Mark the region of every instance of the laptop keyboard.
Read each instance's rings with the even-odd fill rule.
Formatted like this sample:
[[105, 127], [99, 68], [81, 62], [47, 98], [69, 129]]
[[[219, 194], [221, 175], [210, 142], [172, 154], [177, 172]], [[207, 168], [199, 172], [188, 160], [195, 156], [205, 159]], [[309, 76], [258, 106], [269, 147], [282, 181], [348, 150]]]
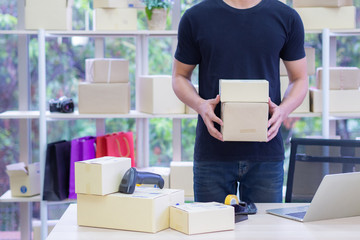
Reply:
[[298, 218], [303, 219], [306, 213], [306, 211], [302, 211], [304, 212], [298, 212], [290, 213], [286, 214], [286, 215]]

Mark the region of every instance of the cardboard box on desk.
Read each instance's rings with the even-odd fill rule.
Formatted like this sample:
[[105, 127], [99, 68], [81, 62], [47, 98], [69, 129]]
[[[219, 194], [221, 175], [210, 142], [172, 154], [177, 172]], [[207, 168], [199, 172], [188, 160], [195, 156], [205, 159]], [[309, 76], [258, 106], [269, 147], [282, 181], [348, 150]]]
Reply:
[[[293, 111], [293, 113], [306, 113], [310, 112], [310, 95], [308, 90], [307, 93], [303, 101], [300, 106]], [[281, 99], [283, 99], [284, 95], [289, 83], [289, 80], [287, 76], [282, 76], [280, 77], [281, 93]]]
[[344, 6], [346, 7], [332, 8], [318, 7], [296, 8], [295, 9], [299, 14], [303, 22], [305, 30], [320, 30], [325, 28], [334, 29], [352, 29], [356, 28], [356, 7], [352, 6]]
[[[315, 74], [316, 73], [315, 64], [315, 48], [307, 47], [305, 47], [305, 51], [307, 63], [307, 74], [310, 76]], [[280, 76], [287, 76], [288, 74], [285, 66], [283, 62], [283, 60], [281, 60], [280, 63]]]
[[[330, 67], [329, 84], [329, 88], [332, 90], [342, 90], [355, 89], [359, 89], [360, 83], [360, 69], [356, 67]], [[318, 68], [317, 71], [316, 82], [316, 86], [318, 89], [322, 89], [322, 78], [323, 68]]]
[[222, 103], [227, 102], [268, 102], [269, 92], [269, 85], [268, 81], [264, 80], [232, 80], [220, 79], [219, 84], [220, 100]]
[[27, 197], [36, 195], [40, 193], [40, 166], [39, 162], [30, 164], [27, 166], [21, 162], [22, 163], [11, 164], [6, 166], [6, 171], [9, 177], [10, 183], [10, 188], [12, 197]]
[[185, 111], [185, 104], [180, 101], [175, 94], [172, 87], [172, 77], [167, 75], [148, 75], [144, 76], [140, 76], [138, 80], [139, 82], [137, 92], [139, 95], [139, 111], [152, 114], [183, 114]]
[[148, 188], [136, 188], [134, 193], [132, 194], [115, 193], [104, 196], [78, 194], [77, 203], [78, 219], [78, 225], [83, 226], [107, 228], [154, 233], [169, 228], [170, 224], [170, 211], [169, 207], [172, 205], [184, 203], [184, 190]]
[[35, 30], [39, 29], [58, 30], [72, 30], [72, 6], [73, 0], [25, 0], [25, 29]]
[[97, 31], [128, 30], [128, 31], [137, 30], [137, 10], [134, 8], [106, 8], [108, 9], [102, 8], [98, 8], [94, 10], [95, 28], [96, 32]]
[[294, 8], [299, 7], [335, 7], [348, 6], [352, 6], [353, 4], [353, 0], [293, 0], [293, 6]]
[[235, 102], [226, 102], [221, 104], [221, 117], [223, 124], [221, 128], [221, 132], [223, 136], [223, 141], [254, 141], [263, 142], [267, 141], [268, 109], [268, 103], [257, 103]]
[[214, 202], [200, 203], [194, 202], [196, 203], [189, 203], [170, 207], [170, 226], [171, 228], [186, 234], [196, 234], [212, 232], [220, 231], [233, 230], [235, 227], [234, 213], [234, 209], [232, 206], [226, 205], [219, 203]]
[[80, 83], [78, 97], [79, 101], [78, 103], [79, 113], [86, 114], [124, 114], [129, 113], [130, 109], [130, 83]]
[[131, 166], [131, 159], [123, 157], [103, 157], [84, 161], [80, 161], [75, 163], [75, 193], [102, 195], [113, 193], [118, 191], [119, 185], [125, 173]]
[[94, 9], [99, 8], [128, 8], [128, 1], [126, 0], [94, 0], [93, 3], [93, 7]]
[[124, 59], [100, 58], [96, 58], [94, 59], [86, 59], [86, 81], [92, 83], [125, 83], [129, 82], [129, 61]]
[[[360, 104], [358, 104], [360, 101], [360, 90], [329, 90], [329, 112], [334, 113], [339, 112], [360, 112]], [[322, 112], [323, 103], [322, 98], [322, 91], [318, 89], [314, 89], [310, 89], [310, 94], [311, 112]]]
[[193, 182], [193, 162], [174, 162], [174, 161], [170, 163], [170, 188], [175, 189], [183, 189], [185, 192], [185, 196], [190, 198], [194, 197]]

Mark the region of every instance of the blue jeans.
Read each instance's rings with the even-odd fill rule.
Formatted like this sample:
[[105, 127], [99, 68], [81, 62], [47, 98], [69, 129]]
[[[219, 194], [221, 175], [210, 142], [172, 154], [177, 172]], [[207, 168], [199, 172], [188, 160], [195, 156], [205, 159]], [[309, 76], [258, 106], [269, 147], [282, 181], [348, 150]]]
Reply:
[[214, 201], [223, 203], [227, 195], [232, 194], [236, 195], [238, 189], [241, 201], [250, 203], [282, 202], [282, 198], [283, 178], [284, 174], [283, 167], [283, 161], [275, 162], [253, 162], [249, 161], [227, 162], [210, 162], [194, 161], [194, 186], [195, 202], [207, 202]]

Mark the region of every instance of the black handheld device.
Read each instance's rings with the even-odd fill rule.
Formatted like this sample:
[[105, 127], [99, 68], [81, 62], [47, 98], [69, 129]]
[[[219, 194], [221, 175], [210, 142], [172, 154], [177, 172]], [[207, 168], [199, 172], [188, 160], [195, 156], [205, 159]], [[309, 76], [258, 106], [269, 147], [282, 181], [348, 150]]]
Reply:
[[161, 190], [164, 186], [164, 181], [162, 177], [158, 174], [147, 172], [139, 172], [134, 168], [132, 167], [125, 173], [119, 186], [119, 192], [128, 194], [132, 194], [134, 192], [136, 184], [156, 184]]

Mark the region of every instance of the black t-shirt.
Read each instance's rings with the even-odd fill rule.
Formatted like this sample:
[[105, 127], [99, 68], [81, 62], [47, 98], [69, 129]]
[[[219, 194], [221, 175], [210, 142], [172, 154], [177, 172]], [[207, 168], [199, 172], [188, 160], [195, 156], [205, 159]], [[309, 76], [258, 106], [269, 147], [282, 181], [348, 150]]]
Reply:
[[[193, 65], [199, 64], [199, 95], [205, 99], [215, 98], [219, 91], [219, 79], [266, 79], [269, 83], [269, 95], [272, 101], [278, 105], [281, 101], [280, 93], [279, 64], [280, 58], [289, 61], [298, 60], [305, 57], [304, 46], [304, 30], [302, 22], [296, 11], [277, 0], [263, 0], [257, 5], [248, 9], [237, 9], [230, 6], [221, 0], [206, 0], [194, 6], [185, 12], [180, 22], [178, 33], [178, 45], [174, 58], [183, 63]], [[214, 138], [209, 134], [201, 116], [199, 116], [196, 134], [194, 161], [238, 161], [242, 160], [259, 161], [281, 161], [284, 157], [284, 150], [280, 131], [274, 139], [269, 142], [222, 142]], [[220, 117], [220, 103], [215, 110], [216, 115]], [[218, 129], [219, 125], [215, 124]]]

